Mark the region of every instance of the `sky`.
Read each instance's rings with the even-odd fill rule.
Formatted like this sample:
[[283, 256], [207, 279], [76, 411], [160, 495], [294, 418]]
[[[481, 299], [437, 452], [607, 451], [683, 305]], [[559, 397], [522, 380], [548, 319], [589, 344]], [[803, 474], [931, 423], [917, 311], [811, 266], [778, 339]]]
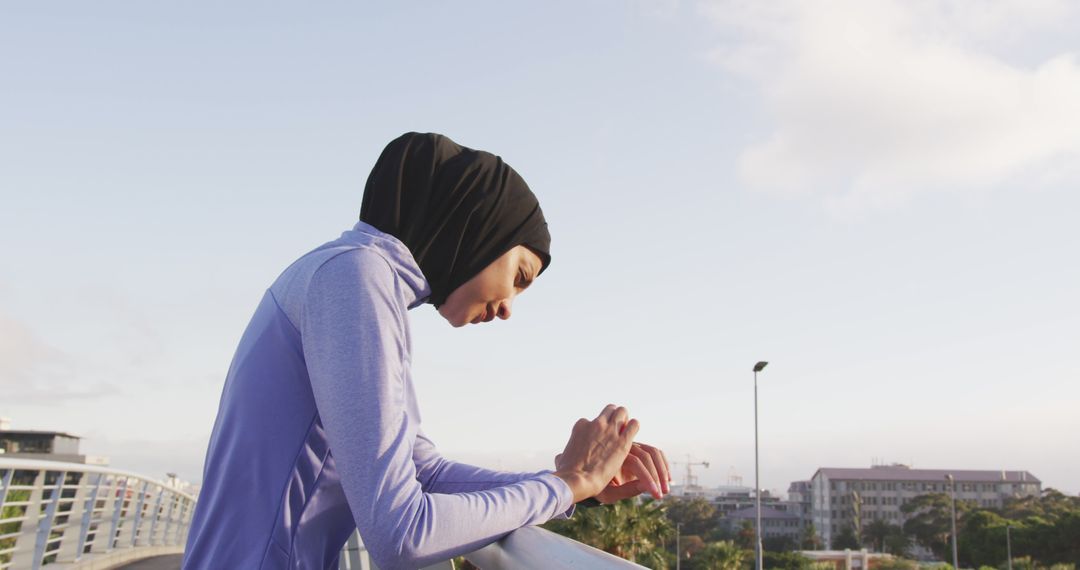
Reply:
[[415, 379], [426, 431], [448, 457], [503, 469], [550, 469], [577, 417], [593, 417], [609, 402], [625, 405], [643, 426], [638, 439], [664, 448], [681, 478], [688, 458], [705, 485], [754, 475], [754, 362], [771, 362], [758, 378], [762, 487], [782, 492], [820, 467], [857, 467], [893, 461], [929, 468], [1030, 470], [1048, 486], [1080, 493], [1080, 223], [1080, 5], [1070, 1], [704, 0], [590, 0], [585, 2], [329, 3], [181, 2], [5, 3], [0, 12], [0, 413], [20, 429], [53, 429], [81, 435], [85, 453], [109, 456], [114, 466], [160, 477], [169, 470], [197, 483], [229, 360], [262, 293], [291, 261], [355, 223], [367, 174], [385, 143], [409, 130], [442, 132], [462, 144], [499, 154], [526, 178], [543, 206], [553, 236], [551, 268], [515, 302], [512, 319], [454, 330], [429, 305], [412, 310]]

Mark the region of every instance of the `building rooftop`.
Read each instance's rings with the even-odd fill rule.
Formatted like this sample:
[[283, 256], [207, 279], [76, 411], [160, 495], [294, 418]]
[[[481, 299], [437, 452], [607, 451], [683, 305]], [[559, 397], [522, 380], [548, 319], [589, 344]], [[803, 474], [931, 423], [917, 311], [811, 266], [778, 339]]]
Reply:
[[0, 430], [0, 437], [7, 436], [29, 436], [33, 435], [50, 436], [57, 436], [76, 439], [80, 439], [82, 437], [63, 432], [44, 430]]
[[951, 474], [958, 482], [984, 482], [1041, 483], [1041, 481], [1028, 471], [986, 470], [913, 469], [903, 465], [892, 465], [890, 466], [876, 466], [869, 468], [819, 468], [814, 477], [820, 474], [835, 480], [917, 481], [930, 481], [939, 482], [944, 480], [946, 475]]

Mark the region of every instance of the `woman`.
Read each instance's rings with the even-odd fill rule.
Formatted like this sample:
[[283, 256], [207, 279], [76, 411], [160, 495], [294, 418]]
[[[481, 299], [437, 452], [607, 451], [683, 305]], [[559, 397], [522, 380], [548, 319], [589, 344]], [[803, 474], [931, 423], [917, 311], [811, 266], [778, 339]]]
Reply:
[[606, 503], [648, 491], [658, 497], [668, 491], [668, 465], [658, 449], [633, 443], [639, 424], [622, 408], [608, 405], [594, 421], [579, 420], [553, 472], [509, 473], [491, 471], [445, 460], [422, 431], [410, 370], [411, 348], [407, 310], [431, 302], [453, 326], [510, 318], [512, 302], [550, 264], [548, 228], [536, 199], [520, 176], [497, 156], [463, 147], [440, 135], [408, 133], [388, 144], [367, 181], [359, 223], [350, 231], [305, 255], [288, 267], [266, 292], [242, 338], [227, 377], [206, 458], [203, 486], [191, 525], [184, 568], [333, 568], [344, 543], [356, 527], [379, 568], [416, 568], [471, 551], [518, 528], [569, 515], [574, 503], [593, 497]]

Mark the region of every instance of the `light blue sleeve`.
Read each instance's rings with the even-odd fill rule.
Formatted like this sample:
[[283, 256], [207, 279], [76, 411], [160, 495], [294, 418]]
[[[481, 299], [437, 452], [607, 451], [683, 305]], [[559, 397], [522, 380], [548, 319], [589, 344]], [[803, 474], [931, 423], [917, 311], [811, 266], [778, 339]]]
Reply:
[[462, 463], [447, 459], [440, 454], [431, 440], [420, 430], [414, 443], [413, 460], [416, 465], [419, 480], [425, 492], [448, 493], [483, 490], [514, 483], [541, 475], [551, 471], [525, 472], [508, 472], [492, 470]]
[[[569, 510], [573, 499], [569, 487], [549, 472], [484, 490], [444, 493], [424, 491], [414, 459], [420, 428], [409, 415], [404, 384], [404, 369], [407, 350], [405, 335], [405, 310], [397, 278], [390, 266], [377, 253], [358, 248], [335, 256], [316, 271], [310, 282], [300, 320], [303, 351], [318, 411], [329, 442], [349, 505], [365, 545], [381, 569], [416, 568], [470, 552], [522, 526], [540, 524]], [[441, 480], [436, 466], [433, 481]]]

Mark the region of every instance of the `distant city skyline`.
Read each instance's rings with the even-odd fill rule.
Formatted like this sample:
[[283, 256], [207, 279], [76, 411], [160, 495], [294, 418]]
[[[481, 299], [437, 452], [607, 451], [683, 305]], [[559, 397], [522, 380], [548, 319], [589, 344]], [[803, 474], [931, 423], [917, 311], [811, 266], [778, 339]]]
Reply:
[[82, 436], [85, 453], [109, 456], [119, 468], [198, 481], [222, 386], [236, 344], [264, 289], [294, 258], [347, 230], [356, 220], [367, 174], [385, 143], [407, 130], [435, 131], [502, 156], [529, 182], [545, 210], [553, 236], [551, 268], [516, 302], [511, 320], [452, 330], [429, 305], [413, 310], [414, 373], [426, 431], [447, 457], [510, 469], [550, 468], [577, 417], [594, 417], [607, 402], [623, 403], [643, 423], [639, 439], [662, 447], [672, 459], [708, 460], [702, 484], [722, 484], [731, 468], [753, 481], [752, 365], [769, 360], [760, 376], [762, 485], [781, 492], [819, 467], [867, 467], [876, 458], [930, 468], [1028, 470], [1064, 493], [1080, 493], [1080, 414], [1080, 264], [1075, 263], [1080, 205], [1080, 5], [1059, 0], [913, 3], [890, 1], [602, 1], [586, 3], [334, 6], [192, 3], [10, 4], [0, 7], [0, 240], [0, 413], [18, 429], [54, 429]]

